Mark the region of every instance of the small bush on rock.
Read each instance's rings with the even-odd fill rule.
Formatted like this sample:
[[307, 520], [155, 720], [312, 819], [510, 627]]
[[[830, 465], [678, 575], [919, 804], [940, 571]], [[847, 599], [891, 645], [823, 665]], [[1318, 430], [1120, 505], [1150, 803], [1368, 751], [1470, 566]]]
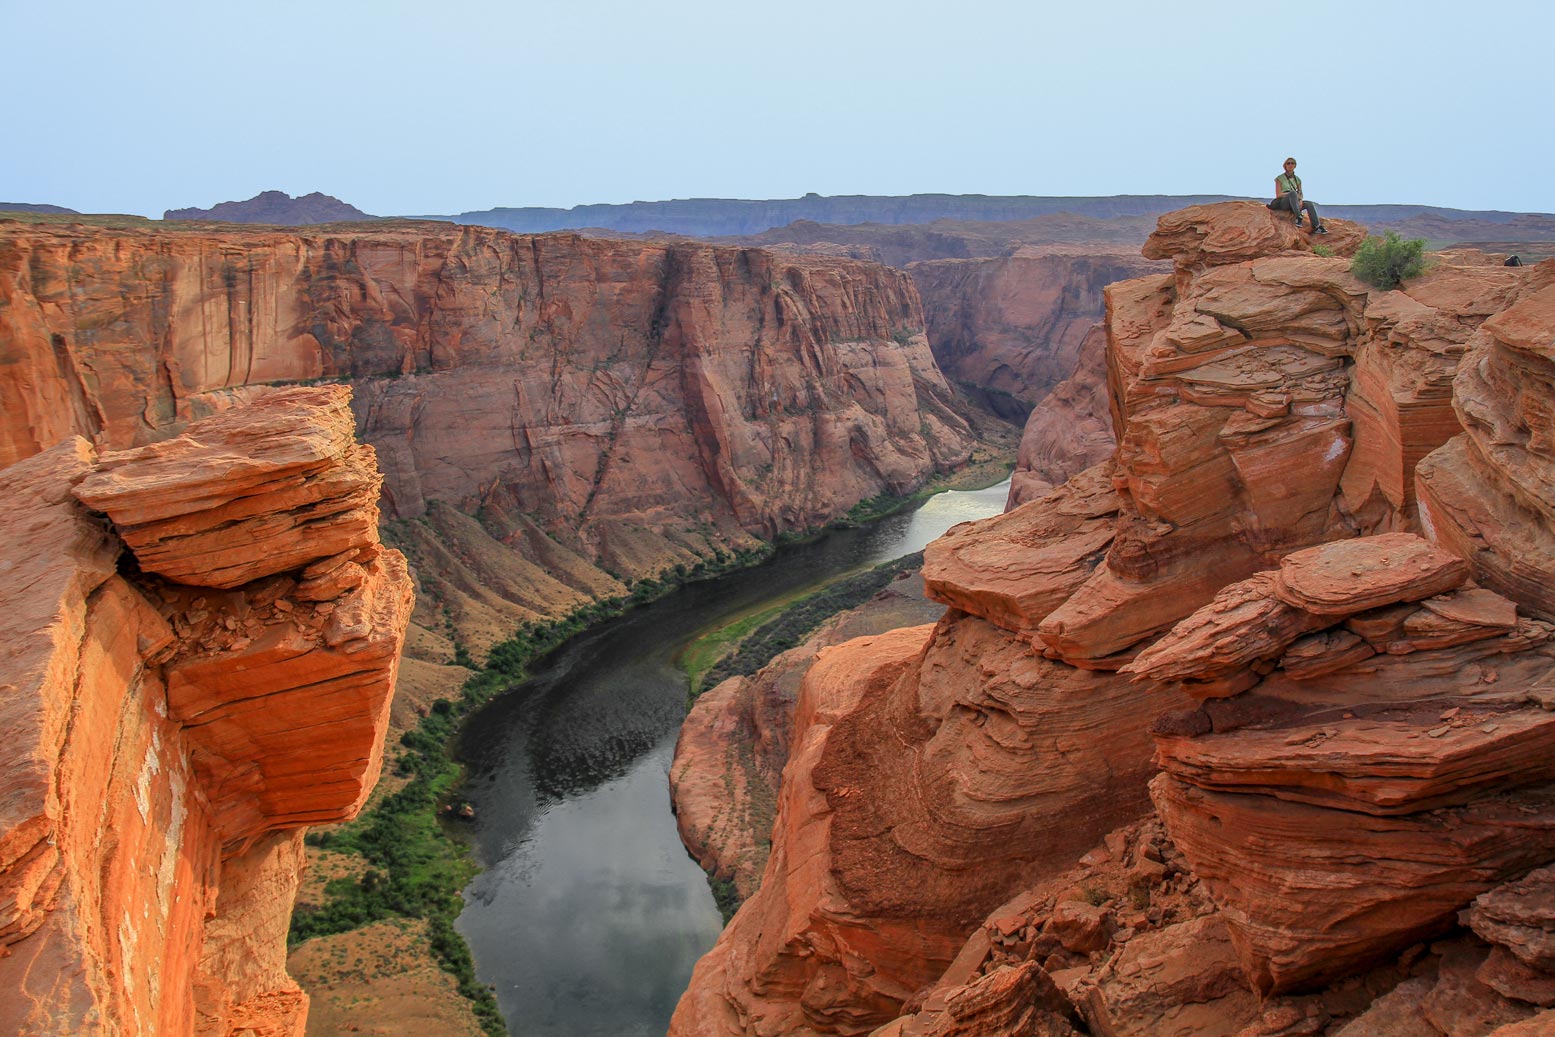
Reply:
[[1361, 245], [1355, 255], [1350, 268], [1352, 274], [1364, 282], [1380, 289], [1394, 289], [1403, 281], [1425, 273], [1426, 263], [1423, 255], [1425, 243], [1423, 239], [1401, 239], [1396, 232], [1388, 230], [1383, 238], [1369, 237]]

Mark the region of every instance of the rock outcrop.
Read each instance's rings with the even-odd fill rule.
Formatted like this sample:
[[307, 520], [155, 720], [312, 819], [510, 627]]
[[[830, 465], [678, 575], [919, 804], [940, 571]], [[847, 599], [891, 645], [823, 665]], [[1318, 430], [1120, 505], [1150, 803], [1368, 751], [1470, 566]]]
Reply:
[[15, 462], [70, 434], [86, 435], [107, 450], [146, 445], [250, 397], [267, 384], [325, 379], [352, 382], [358, 437], [375, 448], [384, 476], [383, 507], [396, 542], [418, 559], [428, 602], [424, 625], [451, 656], [444, 616], [475, 655], [522, 624], [628, 591], [632, 582], [834, 519], [863, 498], [912, 490], [936, 470], [967, 459], [972, 439], [928, 350], [919, 298], [906, 274], [844, 259], [779, 257], [753, 249], [515, 235], [439, 224], [400, 224], [322, 235], [253, 230], [115, 230], [7, 224], [0, 228], [0, 337], [11, 343], [0, 376], [0, 463]]
[[[1405, 1033], [1427, 1037], [1534, 1025], [1544, 980], [1524, 973], [1541, 921], [1539, 874], [1491, 893], [1555, 858], [1555, 771], [1550, 766], [1555, 653], [1544, 564], [1555, 554], [1546, 432], [1554, 389], [1542, 368], [1555, 328], [1545, 302], [1555, 265], [1518, 269], [1454, 254], [1396, 292], [1370, 290], [1346, 270], [1360, 230], [1330, 220], [1332, 258], [1311, 254], [1307, 237], [1257, 203], [1224, 203], [1164, 215], [1144, 252], [1174, 269], [1107, 288], [1107, 383], [1118, 446], [1112, 459], [998, 518], [955, 529], [926, 551], [925, 586], [951, 609], [938, 625], [853, 641], [822, 653], [805, 679], [763, 883], [700, 965], [672, 1023], [672, 1035], [1063, 1032], [1077, 1018], [1094, 1034], [1292, 1035]], [[1463, 932], [1435, 944], [1478, 895], [1487, 897], [1467, 916], [1495, 945]], [[1122, 835], [1108, 831], [1140, 817], [1146, 782], [1157, 817]], [[1117, 874], [1062, 875], [1077, 859], [1093, 870], [1115, 861]], [[1430, 1029], [1389, 1029], [1406, 1018]]]
[[[346, 389], [320, 388], [271, 393], [156, 446], [99, 455], [83, 438], [72, 438], [1, 471], [0, 630], [0, 728], [10, 752], [0, 782], [0, 1031], [19, 1034], [108, 1033], [155, 1035], [301, 1034], [308, 1000], [285, 973], [286, 932], [300, 869], [304, 826], [347, 819], [360, 808], [377, 777], [399, 651], [412, 605], [404, 559], [377, 544], [373, 497], [339, 489], [377, 485], [371, 450], [354, 444]], [[201, 558], [224, 575], [200, 582]], [[315, 541], [306, 532], [313, 521], [327, 531]]]
[[737, 898], [746, 899], [757, 889], [767, 858], [781, 773], [790, 756], [795, 708], [804, 675], [821, 650], [860, 637], [935, 621], [944, 610], [924, 597], [921, 577], [903, 575], [867, 602], [827, 620], [800, 645], [780, 654], [753, 675], [732, 677], [698, 695], [680, 732], [669, 777], [672, 800], [682, 841], [712, 877], [732, 884]]

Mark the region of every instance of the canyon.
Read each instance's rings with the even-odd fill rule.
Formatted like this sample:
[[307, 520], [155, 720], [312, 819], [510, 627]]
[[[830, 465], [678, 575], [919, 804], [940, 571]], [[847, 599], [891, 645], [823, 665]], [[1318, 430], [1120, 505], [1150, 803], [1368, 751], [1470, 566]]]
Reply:
[[1221, 202], [1162, 214], [1140, 257], [1107, 245], [1047, 245], [888, 269], [815, 242], [779, 251], [681, 241], [619, 241], [396, 221], [324, 231], [0, 221], [0, 465], [9, 574], [5, 730], [20, 732], [27, 765], [4, 772], [0, 986], [23, 991], [15, 1028], [34, 1033], [110, 1020], [122, 1033], [301, 1033], [308, 999], [286, 972], [285, 922], [300, 881], [303, 828], [351, 818], [378, 776], [386, 731], [406, 728], [512, 633], [741, 559], [967, 462], [976, 440], [948, 377], [1033, 409], [1005, 515], [956, 528], [929, 548], [922, 578], [833, 623], [756, 675], [727, 681], [697, 701], [670, 774], [686, 844], [747, 901], [694, 974], [672, 1034], [936, 1034], [1453, 1035], [1547, 1033], [1555, 1000], [1546, 908], [1555, 838], [1548, 763], [1554, 665], [1549, 420], [1555, 269], [1456, 250], [1395, 292], [1368, 287], [1347, 271], [1364, 230], [1335, 218], [1324, 251], [1257, 203]]
[[[385, 535], [413, 561], [419, 593], [411, 655], [432, 666], [453, 661], [458, 647], [477, 659], [521, 626], [629, 592], [635, 583], [756, 551], [765, 540], [825, 524], [871, 496], [905, 493], [969, 458], [973, 438], [929, 352], [921, 304], [907, 274], [846, 260], [697, 245], [599, 241], [568, 235], [526, 237], [478, 227], [399, 223], [318, 236], [274, 230], [99, 228], [0, 222], [0, 337], [11, 344], [0, 372], [0, 463], [10, 464], [74, 433], [116, 450], [155, 441], [188, 422], [236, 406], [275, 382], [350, 381], [358, 436], [375, 448], [383, 472]], [[447, 677], [414, 666], [430, 685]]]
[[[970, 457], [974, 439], [928, 349], [920, 301], [907, 274], [857, 262], [713, 246], [520, 237], [491, 229], [404, 224], [332, 233], [0, 221], [0, 461], [20, 480], [71, 442], [77, 467], [49, 473], [81, 498], [41, 517], [24, 511], [23, 529], [62, 523], [85, 508], [108, 515], [115, 539], [71, 586], [85, 598], [118, 567], [149, 606], [123, 606], [100, 626], [161, 609], [189, 652], [179, 655], [143, 630], [118, 699], [154, 716], [163, 695], [171, 721], [135, 720], [134, 736], [161, 744], [146, 766], [177, 784], [145, 802], [145, 776], [100, 778], [118, 814], [128, 786], [154, 848], [199, 865], [172, 885], [139, 886], [129, 878], [151, 851], [88, 850], [104, 827], [73, 829], [63, 883], [43, 820], [27, 820], [2, 863], [23, 915], [5, 934], [33, 1033], [102, 1016], [126, 1032], [300, 1032], [308, 999], [286, 974], [286, 923], [303, 859], [302, 829], [351, 817], [378, 773], [385, 731], [412, 727], [436, 697], [457, 693], [473, 662], [515, 631], [662, 581], [756, 556], [767, 541], [829, 522], [868, 498], [906, 493]], [[340, 763], [314, 745], [309, 765], [297, 735], [248, 703], [284, 700], [278, 687], [316, 670], [321, 699], [294, 707], [322, 737], [330, 724], [356, 725]], [[350, 460], [339, 472], [281, 477], [249, 469], [267, 447], [260, 426], [289, 408], [297, 425], [275, 451], [308, 466], [323, 447]], [[71, 934], [77, 918], [109, 918], [123, 899], [160, 926], [120, 948]], [[31, 782], [57, 789], [84, 765], [44, 738]], [[36, 991], [41, 965], [77, 956], [84, 993]], [[112, 991], [127, 955], [141, 955], [167, 988]], [[178, 1016], [180, 990], [206, 985], [198, 1019]], [[52, 733], [77, 707], [57, 689]], [[286, 479], [328, 489], [325, 506]], [[365, 696], [355, 703], [330, 689], [337, 679]], [[84, 901], [83, 914], [57, 900], [60, 887]], [[275, 753], [278, 771], [239, 757]], [[389, 667], [368, 681], [352, 665]], [[320, 639], [351, 657], [336, 665]], [[235, 504], [270, 491], [269, 505]], [[186, 515], [170, 499], [207, 509]]]
[[[948, 609], [938, 621], [805, 648], [813, 662], [715, 690], [693, 710], [677, 782], [705, 789], [721, 757], [707, 743], [717, 726], [750, 728], [762, 765], [742, 773], [742, 801], [775, 800], [771, 851], [758, 880], [749, 873], [749, 810], [699, 834], [698, 856], [738, 878], [749, 897], [697, 970], [670, 1028], [675, 1037], [784, 1034], [1192, 1034], [1196, 1037], [1521, 1035], [1555, 1032], [1546, 907], [1555, 839], [1547, 749], [1555, 655], [1549, 569], [1555, 552], [1549, 423], [1555, 329], [1555, 263], [1512, 268], [1483, 253], [1443, 252], [1428, 273], [1389, 292], [1360, 283], [1347, 270], [1364, 231], [1335, 218], [1323, 250], [1255, 202], [1190, 207], [1161, 217], [1143, 252], [1171, 269], [1107, 286], [1103, 396], [1081, 368], [1069, 398], [1105, 401], [1115, 449], [1079, 474], [1055, 469], [1001, 517], [954, 528], [925, 554], [925, 592]], [[797, 683], [793, 713], [773, 715], [771, 695]]]

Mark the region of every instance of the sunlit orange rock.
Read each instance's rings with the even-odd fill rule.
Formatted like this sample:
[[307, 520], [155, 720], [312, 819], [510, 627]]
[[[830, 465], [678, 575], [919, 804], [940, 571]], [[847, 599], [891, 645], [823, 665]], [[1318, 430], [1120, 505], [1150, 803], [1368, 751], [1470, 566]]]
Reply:
[[927, 594], [939, 602], [981, 617], [1010, 631], [1029, 633], [1091, 574], [1112, 542], [1119, 503], [1112, 487], [1111, 466], [1103, 463], [1078, 476], [1040, 500], [979, 523], [957, 525], [926, 548], [923, 570]]
[[[293, 557], [272, 553], [263, 578], [226, 591], [175, 583], [120, 559], [133, 551], [72, 492], [104, 473], [124, 475], [78, 437], [0, 471], [0, 567], [0, 637], [9, 648], [0, 662], [0, 729], [11, 752], [0, 778], [0, 1031], [21, 1034], [111, 1032], [132, 1035], [301, 1034], [308, 1000], [285, 973], [285, 938], [301, 862], [301, 826], [349, 818], [376, 781], [398, 655], [411, 608], [409, 579], [399, 553], [380, 549], [371, 523], [339, 545], [367, 558], [361, 584], [331, 600], [291, 600]], [[174, 464], [159, 465], [153, 483], [185, 504], [246, 498], [252, 519], [266, 528], [296, 526], [297, 478], [258, 494], [236, 458], [228, 493], [221, 490], [220, 465], [190, 463], [182, 493]], [[300, 390], [260, 408], [266, 422], [287, 408], [304, 417], [337, 407], [349, 447], [349, 427], [340, 390]], [[234, 411], [161, 456], [203, 456], [195, 445], [244, 420]], [[297, 440], [274, 430], [247, 443], [254, 457], [283, 455]]]

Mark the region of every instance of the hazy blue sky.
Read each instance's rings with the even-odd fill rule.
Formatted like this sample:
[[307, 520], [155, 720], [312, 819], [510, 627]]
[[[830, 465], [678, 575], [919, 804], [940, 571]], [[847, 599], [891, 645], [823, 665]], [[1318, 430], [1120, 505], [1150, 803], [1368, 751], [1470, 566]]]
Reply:
[[478, 208], [710, 196], [760, 198], [819, 194], [936, 192], [1006, 194], [1213, 193], [1264, 195], [1286, 154], [1297, 155], [1310, 198], [1329, 203], [1407, 202], [1551, 212], [1555, 18], [1546, 2], [1128, 2], [1091, 0], [1053, 8], [1033, 0], [732, 2], [728, 0], [438, 0], [428, 3], [0, 0], [0, 90], [7, 99], [0, 159], [0, 201], [50, 202], [86, 211], [145, 213], [248, 197], [264, 189], [331, 193], [374, 214], [449, 213]]

